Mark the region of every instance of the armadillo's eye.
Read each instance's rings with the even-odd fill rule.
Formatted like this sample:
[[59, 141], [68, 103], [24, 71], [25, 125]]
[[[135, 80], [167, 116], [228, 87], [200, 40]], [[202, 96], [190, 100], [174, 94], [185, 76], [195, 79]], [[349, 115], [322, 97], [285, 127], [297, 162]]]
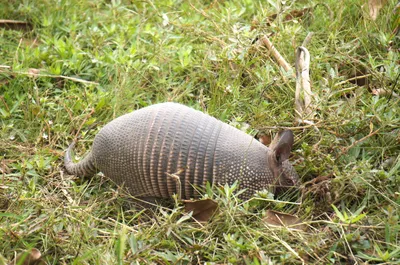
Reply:
[[280, 154], [276, 154], [276, 156], [275, 157], [278, 164], [279, 166], [281, 163], [281, 158]]

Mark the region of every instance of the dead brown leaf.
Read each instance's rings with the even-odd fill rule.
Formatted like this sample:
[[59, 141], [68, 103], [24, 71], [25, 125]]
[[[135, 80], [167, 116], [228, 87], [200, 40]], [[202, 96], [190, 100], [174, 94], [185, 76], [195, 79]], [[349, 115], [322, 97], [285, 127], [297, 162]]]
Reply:
[[206, 199], [204, 200], [191, 201], [189, 200], [183, 200], [183, 202], [185, 206], [185, 211], [188, 212], [193, 212], [192, 217], [199, 222], [206, 222], [215, 214], [218, 209], [218, 204], [214, 201], [210, 199]]
[[372, 20], [376, 20], [379, 14], [380, 9], [386, 4], [386, 0], [368, 0], [369, 14]]
[[304, 223], [303, 225], [301, 221], [298, 217], [284, 213], [279, 212], [272, 210], [268, 210], [263, 220], [266, 224], [270, 226], [281, 227], [286, 227], [290, 229], [305, 231], [307, 227]]
[[30, 251], [26, 251], [20, 254], [13, 260], [7, 265], [15, 265], [17, 264], [22, 265], [44, 265], [47, 263], [42, 259], [41, 258], [41, 253], [38, 249], [34, 248], [33, 247]]
[[272, 141], [271, 136], [265, 133], [258, 133], [257, 136], [258, 140], [264, 145], [268, 146], [271, 142]]
[[32, 30], [33, 26], [29, 23], [24, 21], [10, 20], [8, 20], [0, 19], [0, 28], [3, 28], [15, 30], [22, 30], [27, 31]]

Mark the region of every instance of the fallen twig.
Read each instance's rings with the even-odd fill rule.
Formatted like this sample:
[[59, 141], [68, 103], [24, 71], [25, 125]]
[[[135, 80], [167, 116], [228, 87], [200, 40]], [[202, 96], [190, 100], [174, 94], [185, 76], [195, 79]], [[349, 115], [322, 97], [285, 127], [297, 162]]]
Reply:
[[343, 81], [339, 82], [334, 85], [335, 87], [338, 86], [339, 86], [348, 82], [353, 81], [359, 79], [367, 78], [368, 77], [372, 76], [372, 74], [367, 74], [360, 76], [356, 76]]
[[345, 146], [342, 150], [342, 154], [344, 154], [348, 152], [348, 150], [355, 146], [361, 142], [362, 142], [371, 137], [379, 132], [381, 128], [378, 128], [378, 129], [372, 132], [371, 132], [366, 136], [358, 140], [353, 142], [350, 146], [346, 147]]
[[[267, 36], [263, 36], [261, 40], [265, 47], [270, 51], [272, 55], [280, 66], [287, 72], [293, 72], [293, 70], [291, 66], [290, 66], [279, 52], [272, 43]], [[294, 74], [293, 75], [294, 77]]]
[[[43, 77], [58, 78], [70, 80], [76, 82], [88, 84], [99, 85], [99, 83], [78, 78], [61, 75], [41, 74], [39, 70], [36, 69], [34, 69], [38, 71], [34, 71], [31, 69], [27, 72], [13, 71], [9, 70], [10, 73], [13, 74], [27, 75], [31, 77]], [[12, 67], [4, 65], [0, 65], [0, 68], [9, 69]]]
[[3, 28], [15, 30], [30, 30], [34, 27], [29, 23], [24, 21], [10, 20], [0, 19], [0, 28]]
[[272, 129], [274, 130], [279, 129], [298, 130], [301, 130], [306, 129], [312, 127], [318, 127], [316, 126], [320, 124], [323, 122], [319, 121], [315, 123], [302, 126], [287, 127], [283, 126], [267, 126], [259, 128], [257, 129], [261, 130]]

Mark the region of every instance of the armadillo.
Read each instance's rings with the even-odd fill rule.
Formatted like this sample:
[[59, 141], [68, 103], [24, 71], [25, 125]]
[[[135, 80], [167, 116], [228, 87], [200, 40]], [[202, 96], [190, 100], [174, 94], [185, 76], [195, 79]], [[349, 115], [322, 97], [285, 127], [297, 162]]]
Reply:
[[[198, 110], [176, 103], [160, 103], [137, 110], [119, 117], [105, 125], [95, 137], [91, 151], [78, 164], [72, 161], [71, 151], [73, 144], [66, 150], [64, 162], [66, 172], [72, 175], [89, 176], [102, 172], [105, 176], [110, 178], [118, 185], [124, 186], [132, 196], [147, 198], [169, 198], [174, 194], [180, 194], [183, 199], [196, 198], [200, 196], [198, 187], [204, 187], [207, 183], [223, 185], [227, 184], [232, 185], [235, 181], [239, 181], [240, 187], [246, 191], [240, 196], [246, 199], [251, 197], [256, 192], [270, 187], [293, 186], [298, 185], [298, 174], [288, 160], [293, 143], [293, 133], [289, 130], [283, 131], [275, 140], [273, 146], [268, 147], [262, 144], [251, 136]], [[179, 177], [179, 186], [173, 176]]]

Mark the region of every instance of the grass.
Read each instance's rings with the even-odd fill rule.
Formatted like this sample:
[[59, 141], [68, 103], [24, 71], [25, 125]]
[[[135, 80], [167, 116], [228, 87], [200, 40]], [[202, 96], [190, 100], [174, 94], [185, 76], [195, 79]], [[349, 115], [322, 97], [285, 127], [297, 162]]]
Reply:
[[[305, 1], [160, 1], [93, 1], [61, 0], [17, 1], [0, 2], [0, 18], [29, 21], [33, 30], [11, 30], [0, 28], [0, 154], [2, 158], [0, 165], [0, 262], [13, 259], [15, 253], [34, 248], [40, 249], [47, 264], [375, 264], [400, 264], [400, 258], [400, 151], [400, 103], [395, 96], [373, 95], [371, 89], [382, 89], [399, 93], [399, 35], [393, 34], [400, 16], [393, 12], [395, 1], [388, 1], [374, 22], [369, 17], [367, 8], [358, 1]], [[243, 127], [243, 122], [250, 124], [249, 133], [280, 127], [295, 127], [295, 146], [292, 158], [303, 183], [300, 192], [275, 200], [253, 200], [241, 203], [233, 194], [237, 187], [216, 188], [211, 195], [220, 205], [219, 213], [208, 223], [200, 225], [182, 218], [182, 208], [158, 209], [154, 215], [129, 207], [129, 198], [123, 191], [101, 176], [84, 180], [62, 173], [63, 151], [75, 137], [81, 137], [77, 151], [81, 156], [90, 149], [91, 143], [100, 128], [116, 116], [161, 101], [176, 101], [192, 106], [235, 126]], [[314, 127], [302, 127], [295, 123], [294, 100], [295, 80], [281, 70], [265, 49], [253, 41], [259, 36], [268, 35], [281, 54], [294, 66], [295, 50], [310, 31], [315, 32], [310, 44], [312, 89], [316, 95]], [[300, 216], [308, 226], [307, 232], [268, 227], [262, 219], [268, 208]], [[358, 86], [348, 81], [357, 71], [368, 75], [367, 85]], [[291, 20], [284, 20], [287, 13], [313, 6], [312, 12]], [[279, 14], [275, 20], [267, 20], [275, 13]]]

